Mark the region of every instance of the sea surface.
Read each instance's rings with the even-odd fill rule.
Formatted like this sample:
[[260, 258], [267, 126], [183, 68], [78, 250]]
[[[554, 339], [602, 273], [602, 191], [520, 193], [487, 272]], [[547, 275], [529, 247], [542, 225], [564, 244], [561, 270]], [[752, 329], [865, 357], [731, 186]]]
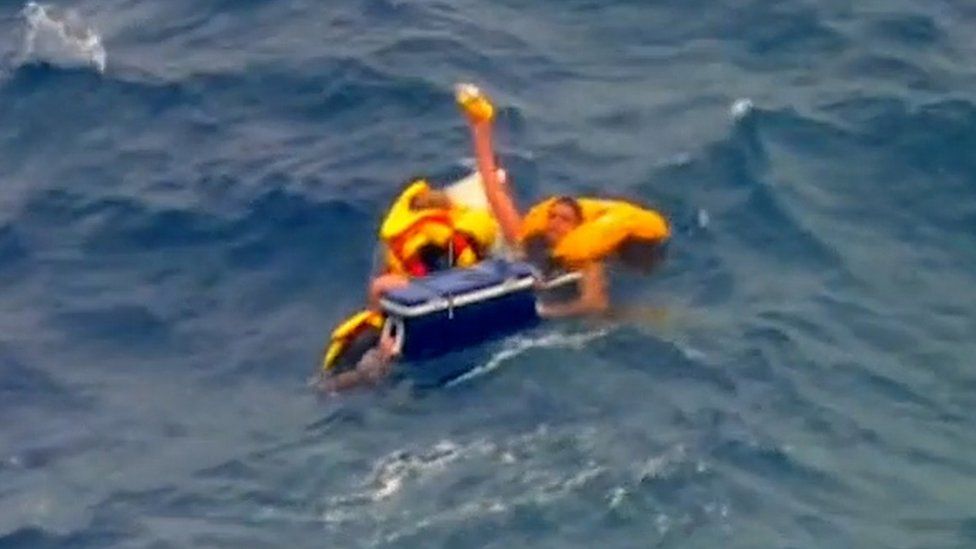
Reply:
[[[332, 547], [773, 548], [976, 548], [976, 4], [969, 0], [77, 0], [43, 4], [0, 1], [0, 548]], [[623, 277], [614, 289], [631, 313], [612, 322], [557, 322], [426, 364], [404, 364], [398, 379], [373, 390], [326, 398], [307, 387], [333, 325], [362, 305], [378, 222], [404, 182], [419, 174], [446, 184], [472, 168], [467, 128], [452, 99], [452, 85], [477, 82], [498, 102], [497, 147], [523, 207], [554, 194], [626, 197], [663, 210], [675, 227], [668, 259], [650, 278]], [[409, 373], [435, 367], [467, 372], [447, 385], [424, 385]]]

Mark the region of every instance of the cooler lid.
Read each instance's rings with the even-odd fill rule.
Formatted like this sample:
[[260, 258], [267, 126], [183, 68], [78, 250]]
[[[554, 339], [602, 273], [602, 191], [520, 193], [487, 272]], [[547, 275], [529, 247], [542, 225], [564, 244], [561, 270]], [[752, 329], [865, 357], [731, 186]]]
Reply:
[[500, 259], [491, 259], [469, 268], [456, 268], [413, 280], [408, 286], [388, 292], [380, 302], [384, 310], [398, 316], [409, 317], [419, 316], [454, 307], [459, 307], [469, 304], [491, 299], [514, 292], [532, 288], [535, 282], [534, 271], [529, 264], [521, 262], [511, 262]]

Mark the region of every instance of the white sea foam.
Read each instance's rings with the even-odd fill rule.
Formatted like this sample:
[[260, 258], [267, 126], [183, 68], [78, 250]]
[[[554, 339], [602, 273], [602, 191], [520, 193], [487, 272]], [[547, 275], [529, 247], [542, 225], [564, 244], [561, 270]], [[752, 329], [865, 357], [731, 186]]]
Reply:
[[27, 3], [21, 12], [24, 22], [23, 44], [17, 59], [19, 65], [37, 62], [42, 62], [64, 67], [90, 67], [102, 74], [106, 69], [107, 55], [100, 36], [74, 12], [58, 10], [52, 7], [31, 1]]
[[[607, 508], [628, 514], [640, 499], [629, 501], [632, 495], [648, 489], [645, 485], [682, 473], [701, 474], [708, 469], [685, 445], [679, 443], [641, 461], [620, 461], [600, 449], [605, 448], [597, 427], [575, 425], [554, 429], [542, 423], [533, 430], [502, 438], [478, 438], [468, 441], [443, 440], [424, 446], [396, 450], [379, 458], [361, 482], [361, 489], [350, 495], [331, 497], [320, 519], [331, 529], [346, 529], [367, 526], [376, 533], [365, 545], [387, 546], [405, 539], [422, 537], [425, 531], [448, 528], [494, 515], [504, 515], [522, 507], [543, 508], [555, 506], [566, 500], [589, 499], [594, 494], [603, 494]], [[424, 487], [451, 485], [459, 471], [482, 470], [493, 465], [497, 467], [492, 481], [485, 477], [469, 499], [446, 508], [415, 501], [416, 494], [425, 492]], [[710, 500], [697, 507], [663, 509], [651, 518], [653, 527], [663, 536], [701, 510], [707, 515], [724, 520], [729, 511], [724, 501]], [[566, 449], [568, 444], [576, 452], [593, 458], [581, 460], [568, 468], [554, 465], [560, 461], [555, 454]]]
[[450, 382], [448, 386], [453, 386], [487, 374], [497, 369], [512, 359], [531, 349], [542, 348], [570, 348], [577, 349], [582, 348], [585, 344], [606, 334], [608, 330], [600, 330], [596, 331], [574, 334], [553, 333], [534, 338], [520, 337], [512, 338], [507, 346], [495, 354], [485, 363], [474, 368]]
[[697, 221], [699, 228], [707, 228], [710, 222], [710, 216], [707, 210], [703, 209], [699, 209], [697, 213]]
[[378, 463], [372, 474], [370, 497], [374, 502], [387, 499], [400, 491], [406, 479], [413, 476], [428, 474], [435, 470], [443, 469], [447, 464], [457, 459], [461, 456], [463, 449], [453, 442], [444, 440], [440, 442], [426, 452], [415, 454], [407, 452], [396, 452], [386, 457]]
[[730, 115], [735, 120], [740, 120], [742, 119], [751, 113], [754, 107], [753, 102], [747, 98], [740, 98], [733, 102], [730, 108]]

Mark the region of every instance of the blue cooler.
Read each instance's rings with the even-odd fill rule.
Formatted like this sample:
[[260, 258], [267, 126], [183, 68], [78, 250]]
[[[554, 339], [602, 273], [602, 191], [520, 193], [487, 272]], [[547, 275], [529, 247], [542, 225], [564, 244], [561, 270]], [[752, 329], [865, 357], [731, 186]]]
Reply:
[[381, 301], [382, 308], [388, 316], [387, 329], [391, 329], [399, 342], [402, 356], [407, 359], [429, 358], [470, 346], [535, 325], [540, 320], [536, 311], [535, 280], [532, 268], [526, 263], [494, 259], [485, 261], [471, 268], [458, 268], [437, 273], [412, 281], [408, 286], [388, 292]]

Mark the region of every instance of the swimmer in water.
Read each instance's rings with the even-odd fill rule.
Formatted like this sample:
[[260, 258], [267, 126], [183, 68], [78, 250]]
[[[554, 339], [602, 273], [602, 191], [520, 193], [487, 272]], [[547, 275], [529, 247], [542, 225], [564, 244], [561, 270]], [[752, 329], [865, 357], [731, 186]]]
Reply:
[[336, 393], [363, 386], [376, 385], [389, 376], [399, 353], [396, 347], [396, 343], [392, 336], [384, 330], [380, 332], [376, 345], [368, 349], [359, 359], [353, 368], [339, 373], [331, 374], [323, 372], [313, 381], [316, 386], [329, 393]]
[[[426, 247], [426, 251], [419, 251], [409, 260], [403, 257], [402, 253], [397, 255], [396, 260], [402, 268], [387, 271], [375, 277], [369, 285], [368, 298], [369, 307], [373, 310], [379, 310], [379, 299], [389, 291], [407, 286], [411, 278], [423, 276], [444, 267], [449, 267], [451, 262], [458, 263], [453, 258], [449, 258], [449, 250], [439, 246], [426, 246], [422, 244], [421, 247]], [[410, 213], [418, 217], [428, 214], [439, 217], [449, 215], [453, 206], [447, 194], [442, 191], [430, 188], [425, 185], [409, 198], [407, 208]], [[463, 243], [459, 241], [459, 246], [473, 246], [473, 242], [462, 234]], [[388, 250], [394, 246], [391, 242], [385, 244]], [[392, 241], [397, 240], [395, 236], [385, 240]], [[434, 223], [443, 224], [440, 218]]]
[[660, 259], [670, 232], [667, 222], [659, 213], [622, 201], [585, 199], [563, 196], [550, 199], [532, 208], [525, 217], [519, 212], [505, 175], [496, 165], [492, 141], [492, 124], [495, 109], [487, 97], [475, 86], [463, 83], [456, 88], [456, 98], [468, 119], [473, 140], [477, 165], [487, 199], [508, 245], [530, 261], [534, 261], [547, 278], [550, 274], [573, 272], [580, 274], [577, 297], [566, 302], [540, 305], [539, 312], [544, 317], [557, 317], [606, 314], [609, 308], [608, 283], [603, 260], [612, 256], [628, 267], [649, 271]]
[[[492, 143], [492, 124], [494, 109], [490, 102], [475, 86], [461, 84], [457, 89], [457, 100], [468, 118], [475, 149], [477, 166], [483, 182], [486, 196], [508, 245], [525, 253], [520, 236], [523, 228], [523, 219], [517, 208], [503, 172], [499, 175]], [[584, 263], [570, 265], [562, 264], [550, 265], [567, 271], [572, 270], [582, 275], [579, 285], [579, 297], [567, 303], [540, 306], [540, 314], [545, 317], [557, 317], [600, 314], [605, 312], [609, 306], [605, 269], [601, 261], [589, 261]], [[549, 207], [543, 236], [545, 243], [550, 250], [584, 221], [582, 208], [576, 199], [565, 195], [554, 200]]]

